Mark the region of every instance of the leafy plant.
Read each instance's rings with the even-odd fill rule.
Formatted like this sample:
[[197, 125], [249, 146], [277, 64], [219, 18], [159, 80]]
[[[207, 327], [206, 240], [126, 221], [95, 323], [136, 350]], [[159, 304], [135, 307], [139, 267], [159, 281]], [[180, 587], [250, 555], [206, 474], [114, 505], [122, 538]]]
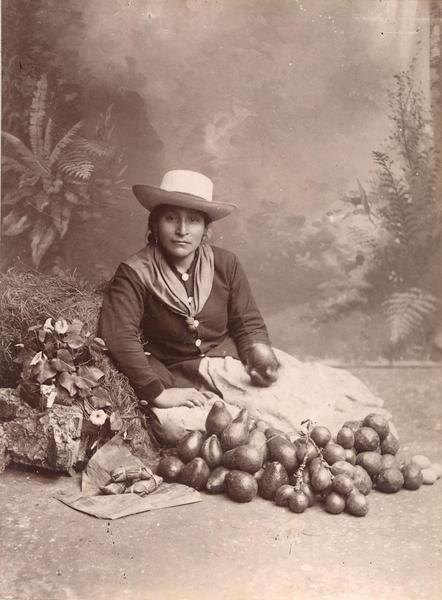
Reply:
[[[337, 288], [338, 293], [329, 298], [326, 309], [334, 315], [342, 308], [380, 298], [389, 329], [389, 343], [399, 349], [406, 341], [431, 328], [440, 305], [436, 270], [441, 258], [442, 209], [435, 196], [435, 182], [439, 163], [432, 142], [430, 122], [426, 116], [422, 94], [414, 88], [410, 71], [396, 75], [396, 87], [390, 94], [390, 117], [392, 128], [387, 151], [372, 152], [376, 170], [368, 194], [359, 184], [359, 191], [351, 199], [353, 205], [344, 216], [347, 222], [346, 243], [350, 242], [355, 261], [349, 277], [345, 274]], [[343, 300], [343, 296], [351, 300], [347, 305]], [[355, 227], [356, 215], [360, 225]]]
[[43, 324], [32, 326], [27, 330], [35, 334], [34, 342], [27, 346], [21, 345], [21, 350], [16, 360], [22, 364], [22, 374], [19, 388], [22, 396], [30, 405], [41, 410], [48, 410], [55, 404], [80, 406], [87, 420], [92, 426], [101, 427], [109, 420], [110, 429], [115, 431], [121, 428], [121, 418], [118, 412], [113, 410], [110, 395], [102, 384], [105, 373], [94, 365], [101, 353], [107, 349], [101, 338], [94, 337], [81, 320], [75, 318], [71, 321], [60, 319], [56, 321], [50, 317]]
[[[12, 173], [13, 177], [9, 180], [9, 188], [4, 196], [3, 205], [9, 209], [2, 222], [4, 236], [21, 236], [25, 234], [29, 237], [32, 263], [35, 267], [39, 267], [48, 250], [63, 239], [68, 230], [74, 211], [80, 212], [91, 207], [97, 186], [106, 187], [110, 180], [93, 181], [93, 174], [98, 171], [103, 161], [113, 159], [113, 150], [109, 142], [97, 139], [90, 140], [79, 135], [83, 124], [81, 120], [74, 124], [62, 135], [55, 139], [54, 132], [55, 124], [48, 110], [48, 89], [47, 76], [43, 75], [36, 86], [31, 105], [28, 128], [29, 146], [10, 132], [1, 132], [6, 147], [2, 157], [3, 172], [7, 174]], [[117, 172], [120, 177], [124, 171], [121, 167]]]

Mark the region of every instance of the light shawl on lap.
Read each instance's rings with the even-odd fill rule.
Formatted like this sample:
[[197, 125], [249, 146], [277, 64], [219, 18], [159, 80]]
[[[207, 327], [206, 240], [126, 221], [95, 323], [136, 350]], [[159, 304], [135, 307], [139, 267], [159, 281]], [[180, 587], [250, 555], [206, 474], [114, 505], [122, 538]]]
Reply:
[[157, 246], [148, 245], [124, 262], [136, 272], [142, 282], [150, 292], [164, 303], [172, 312], [185, 317], [194, 317], [202, 310], [211, 292], [214, 274], [214, 257], [212, 248], [207, 244], [201, 244], [199, 248], [194, 269], [194, 286], [192, 299], [190, 303], [185, 289]]

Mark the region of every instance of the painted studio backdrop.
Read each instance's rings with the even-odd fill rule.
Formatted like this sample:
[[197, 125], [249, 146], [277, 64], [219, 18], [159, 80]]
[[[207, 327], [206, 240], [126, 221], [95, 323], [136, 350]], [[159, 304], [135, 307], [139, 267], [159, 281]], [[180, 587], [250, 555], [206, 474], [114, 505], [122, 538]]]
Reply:
[[432, 356], [437, 351], [437, 324], [440, 318], [441, 212], [437, 200], [437, 163], [434, 148], [438, 141], [440, 82], [440, 2], [424, 0], [186, 0], [2, 0], [3, 87], [2, 268], [31, 268], [62, 277], [75, 269], [78, 276], [95, 283], [109, 279], [119, 262], [144, 245], [147, 216], [130, 192], [133, 183], [159, 184], [166, 169], [185, 168], [201, 171], [213, 179], [217, 200], [237, 202], [240, 211], [214, 227], [213, 241], [239, 254], [278, 346], [303, 354], [324, 354], [324, 334], [331, 339], [327, 351], [361, 356], [392, 352]]

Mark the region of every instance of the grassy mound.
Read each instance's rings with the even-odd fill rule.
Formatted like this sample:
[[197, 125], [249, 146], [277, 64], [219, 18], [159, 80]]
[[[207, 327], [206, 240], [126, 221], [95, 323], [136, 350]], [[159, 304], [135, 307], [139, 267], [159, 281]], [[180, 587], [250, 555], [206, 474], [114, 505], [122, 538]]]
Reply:
[[[15, 387], [20, 381], [20, 365], [13, 361], [18, 351], [17, 344], [23, 344], [30, 349], [39, 350], [36, 343], [35, 332], [28, 332], [29, 327], [44, 323], [47, 318], [71, 320], [75, 318], [84, 322], [92, 333], [96, 331], [103, 290], [95, 289], [72, 276], [65, 278], [43, 275], [39, 273], [10, 270], [0, 274], [0, 387]], [[137, 399], [126, 377], [116, 369], [107, 355], [104, 352], [96, 362], [96, 366], [105, 373], [103, 385], [109, 393], [113, 409], [118, 410], [124, 417], [124, 430], [140, 457], [151, 460], [156, 448], [153, 437], [141, 427], [140, 415], [136, 409]]]

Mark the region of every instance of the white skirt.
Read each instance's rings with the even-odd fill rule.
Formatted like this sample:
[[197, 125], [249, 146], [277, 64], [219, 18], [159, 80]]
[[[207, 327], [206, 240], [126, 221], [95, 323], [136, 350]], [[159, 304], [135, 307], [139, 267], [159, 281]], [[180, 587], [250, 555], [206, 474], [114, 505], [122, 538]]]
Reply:
[[206, 417], [214, 401], [221, 397], [234, 418], [242, 408], [247, 408], [252, 418], [265, 421], [271, 426], [293, 434], [300, 430], [301, 424], [305, 419], [327, 427], [335, 434], [346, 420], [362, 420], [366, 415], [374, 412], [382, 414], [390, 421], [391, 415], [383, 408], [383, 401], [374, 395], [360, 380], [344, 369], [335, 368], [314, 362], [302, 362], [280, 350], [273, 349], [280, 362], [279, 379], [268, 388], [257, 387], [252, 384], [249, 375], [240, 360], [230, 357], [206, 357], [201, 360], [199, 371], [206, 384], [204, 388], [199, 388], [206, 394], [207, 400], [205, 407], [176, 407], [168, 409], [153, 409], [161, 424], [168, 442], [173, 445], [189, 430], [204, 430]]

